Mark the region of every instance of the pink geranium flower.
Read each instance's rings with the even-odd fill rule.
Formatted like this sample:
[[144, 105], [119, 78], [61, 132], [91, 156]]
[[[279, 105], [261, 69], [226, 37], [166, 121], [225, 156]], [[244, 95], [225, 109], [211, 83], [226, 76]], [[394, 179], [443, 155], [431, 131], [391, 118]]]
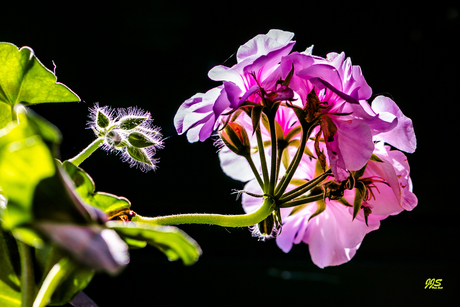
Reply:
[[220, 124], [224, 113], [238, 108], [244, 101], [249, 100], [256, 103], [260, 101], [259, 85], [267, 89], [276, 90], [275, 85], [276, 80], [269, 80], [270, 84], [266, 84], [266, 80], [279, 64], [281, 58], [290, 52], [295, 42], [291, 40], [295, 34], [279, 30], [271, 30], [265, 35], [258, 35], [239, 48], [237, 54], [237, 64], [231, 67], [220, 65], [213, 67], [208, 74], [209, 78], [216, 81], [223, 81], [223, 85], [215, 88], [204, 94], [199, 93], [184, 102], [179, 109], [174, 119], [174, 124], [179, 135], [186, 132], [189, 142], [204, 141], [210, 137]]
[[[417, 199], [412, 190], [412, 186], [409, 174], [410, 170], [405, 156], [400, 151], [392, 150], [380, 142], [373, 153], [384, 162], [369, 161], [362, 178], [369, 178], [374, 179], [372, 190], [373, 196], [361, 205], [369, 210], [361, 210], [357, 217], [353, 220], [353, 208], [347, 207], [338, 201], [325, 199], [326, 207], [325, 211], [311, 219], [310, 218], [317, 208], [317, 203], [311, 204], [292, 214], [294, 209], [289, 208], [280, 210], [289, 210], [290, 215], [283, 219], [283, 230], [276, 240], [279, 247], [285, 252], [289, 252], [294, 244], [304, 243], [308, 244], [312, 260], [319, 267], [343, 264], [351, 259], [355, 254], [366, 234], [379, 228], [381, 220], [406, 210], [412, 210], [417, 204]], [[353, 203], [354, 191], [346, 190], [344, 197], [349, 203]]]

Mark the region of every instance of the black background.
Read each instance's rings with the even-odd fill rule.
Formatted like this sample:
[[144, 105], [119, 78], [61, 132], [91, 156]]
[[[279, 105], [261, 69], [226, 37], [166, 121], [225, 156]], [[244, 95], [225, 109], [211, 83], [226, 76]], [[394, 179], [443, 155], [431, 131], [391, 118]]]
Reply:
[[[150, 111], [166, 137], [165, 148], [157, 153], [161, 161], [157, 172], [142, 173], [122, 163], [118, 157], [100, 150], [81, 165], [95, 180], [97, 190], [109, 192], [129, 198], [135, 211], [145, 216], [198, 212], [238, 214], [243, 212], [231, 189], [241, 189], [244, 184], [227, 178], [220, 169], [217, 155], [211, 141], [189, 144], [184, 136], [177, 136], [173, 124], [174, 114], [182, 102], [197, 92], [204, 92], [218, 84], [206, 78], [209, 68], [224, 62], [246, 41], [273, 28], [296, 32], [294, 51], [302, 51], [314, 43], [314, 54], [323, 56], [332, 51], [345, 51], [355, 65], [360, 65], [374, 95], [385, 94], [393, 98], [405, 114], [413, 120], [418, 142], [417, 152], [408, 155], [414, 187], [420, 204], [411, 212], [405, 212], [382, 221], [380, 229], [367, 235], [355, 257], [348, 264], [320, 269], [312, 264], [306, 244], [296, 245], [288, 255], [278, 249], [274, 241], [259, 242], [245, 229], [225, 229], [214, 226], [186, 225], [180, 227], [199, 242], [204, 253], [195, 265], [186, 268], [179, 262], [171, 263], [153, 247], [131, 251], [131, 262], [125, 271], [115, 278], [97, 274], [85, 292], [101, 306], [129, 306], [182, 305], [189, 301], [205, 305], [300, 303], [304, 305], [334, 304], [355, 305], [428, 305], [445, 301], [460, 286], [458, 256], [455, 247], [458, 243], [458, 152], [455, 125], [458, 121], [458, 48], [453, 49], [459, 38], [459, 7], [437, 4], [411, 6], [373, 3], [357, 6], [327, 2], [290, 1], [200, 2], [144, 2], [140, 5], [132, 1], [104, 6], [72, 2], [53, 5], [26, 4], [4, 11], [0, 20], [0, 40], [20, 46], [30, 46], [43, 64], [52, 70], [55, 62], [58, 80], [71, 88], [84, 102], [78, 103], [35, 106], [35, 110], [60, 128], [63, 135], [61, 159], [72, 158], [95, 138], [86, 127], [87, 111], [95, 102], [116, 107], [137, 106]], [[442, 279], [443, 290], [424, 290], [426, 278]], [[225, 65], [232, 66], [236, 60], [232, 58]]]

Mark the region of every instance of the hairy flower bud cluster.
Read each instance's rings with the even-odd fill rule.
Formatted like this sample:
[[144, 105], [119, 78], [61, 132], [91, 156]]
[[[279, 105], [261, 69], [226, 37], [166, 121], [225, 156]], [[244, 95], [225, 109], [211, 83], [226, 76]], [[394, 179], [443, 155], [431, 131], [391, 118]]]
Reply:
[[103, 148], [108, 151], [120, 153], [123, 161], [129, 163], [131, 167], [135, 166], [139, 168], [143, 171], [148, 171], [156, 168], [157, 159], [153, 159], [157, 149], [163, 148], [163, 140], [160, 132], [160, 128], [152, 125], [152, 119], [150, 113], [142, 110], [136, 107], [130, 107], [126, 109], [119, 109], [115, 111], [107, 106], [101, 108], [96, 103], [95, 107], [90, 109], [90, 120], [88, 123], [89, 127], [93, 130], [97, 137], [104, 139]]

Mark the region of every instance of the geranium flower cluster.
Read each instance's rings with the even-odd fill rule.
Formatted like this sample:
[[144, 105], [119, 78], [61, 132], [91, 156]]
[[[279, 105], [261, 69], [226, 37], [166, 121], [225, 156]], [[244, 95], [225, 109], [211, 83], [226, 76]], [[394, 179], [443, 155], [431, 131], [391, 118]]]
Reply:
[[220, 65], [213, 67], [208, 74], [209, 78], [223, 83], [205, 93], [197, 93], [181, 105], [174, 120], [178, 134], [186, 133], [189, 142], [203, 141], [218, 134], [222, 148], [219, 152], [222, 168], [228, 176], [247, 183], [244, 189], [242, 200], [244, 210], [248, 213], [256, 211], [267, 197], [273, 199], [276, 207], [271, 216], [253, 227], [253, 234], [261, 239], [276, 237], [277, 244], [285, 252], [289, 252], [294, 244], [307, 243], [313, 262], [320, 267], [343, 264], [353, 257], [366, 234], [379, 228], [381, 220], [405, 210], [412, 210], [417, 204], [417, 198], [412, 192], [409, 165], [403, 152], [415, 152], [416, 140], [411, 120], [404, 115], [393, 100], [384, 96], [376, 96], [370, 104], [372, 90], [364, 78], [360, 67], [355, 65], [343, 53], [329, 53], [326, 58], [312, 55], [312, 46], [303, 52], [292, 52], [294, 33], [271, 29], [266, 35], [258, 35], [239, 48], [236, 57], [237, 63], [231, 67]]

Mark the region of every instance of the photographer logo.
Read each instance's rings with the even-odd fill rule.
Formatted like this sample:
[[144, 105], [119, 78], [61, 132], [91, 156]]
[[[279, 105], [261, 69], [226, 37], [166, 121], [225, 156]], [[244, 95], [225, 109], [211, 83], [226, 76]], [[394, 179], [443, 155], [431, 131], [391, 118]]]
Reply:
[[443, 289], [443, 286], [442, 288], [441, 283], [442, 279], [428, 278], [425, 283], [426, 284], [425, 289]]

